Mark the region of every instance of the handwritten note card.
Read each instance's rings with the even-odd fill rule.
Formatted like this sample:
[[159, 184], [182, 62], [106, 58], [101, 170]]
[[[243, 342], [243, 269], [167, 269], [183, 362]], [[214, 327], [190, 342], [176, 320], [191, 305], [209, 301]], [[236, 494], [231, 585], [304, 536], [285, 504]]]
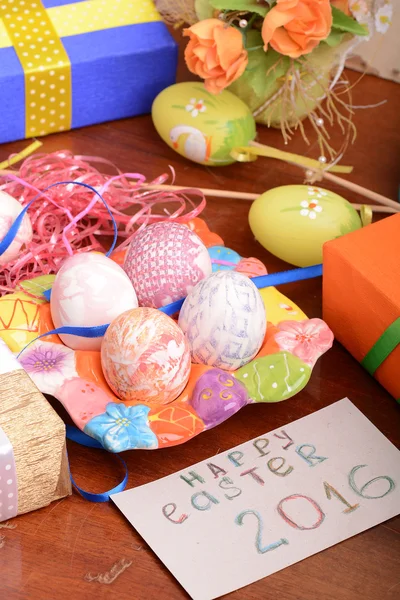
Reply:
[[210, 600], [249, 584], [316, 553], [394, 516], [400, 512], [400, 453], [347, 398], [315, 413], [163, 479], [113, 496], [116, 504], [194, 600]]

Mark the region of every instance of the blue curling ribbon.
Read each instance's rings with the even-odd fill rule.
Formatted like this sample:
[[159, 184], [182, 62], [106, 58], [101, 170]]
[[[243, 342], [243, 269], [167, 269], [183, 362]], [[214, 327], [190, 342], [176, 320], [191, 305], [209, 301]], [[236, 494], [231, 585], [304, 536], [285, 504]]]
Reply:
[[280, 285], [314, 278], [322, 276], [323, 272], [323, 264], [317, 264], [317, 265], [284, 271], [255, 277], [251, 279], [258, 289]]
[[0, 256], [4, 254], [14, 240], [17, 234], [22, 223], [23, 219], [29, 208], [36, 199], [35, 198], [25, 206], [12, 224], [6, 235], [4, 237], [0, 242]]
[[157, 309], [169, 316], [172, 316], [180, 310], [186, 298], [184, 298]]
[[46, 290], [42, 293], [43, 297], [48, 301], [46, 302], [50, 302], [51, 296], [51, 288], [47, 289], [49, 290]]
[[[124, 460], [117, 455], [117, 457], [123, 466], [125, 471], [125, 475], [122, 481], [115, 487], [105, 492], [99, 493], [95, 493], [87, 492], [77, 485], [72, 475], [70, 469], [69, 471], [72, 484], [84, 499], [96, 503], [101, 503], [108, 502], [112, 494], [124, 491], [128, 481], [128, 469]], [[104, 450], [101, 444], [96, 440], [92, 438], [74, 426], [66, 425], [66, 438], [86, 447], [100, 449]]]
[[17, 360], [21, 355], [30, 345], [39, 340], [50, 335], [54, 335], [65, 334], [88, 338], [98, 338], [104, 336], [109, 326], [109, 324], [105, 325], [88, 327], [75, 327], [65, 326], [51, 330], [37, 337], [27, 344], [21, 351], [17, 356]]
[[118, 228], [115, 220], [110, 208], [107, 203], [98, 191], [93, 187], [86, 183], [73, 181], [64, 181], [62, 182], [58, 182], [51, 185], [35, 196], [21, 212], [14, 221], [6, 235], [0, 243], [0, 257], [6, 251], [14, 240], [22, 223], [24, 217], [31, 205], [47, 191], [52, 188], [59, 185], [67, 185], [69, 184], [78, 185], [89, 189], [98, 196], [105, 206], [110, 216], [113, 225], [114, 233], [113, 241], [110, 250], [105, 254], [108, 258], [115, 248], [118, 237]]
[[[255, 277], [251, 279], [258, 289], [260, 289], [294, 282], [318, 277], [322, 276], [322, 264], [319, 264], [308, 267], [293, 269], [286, 271], [264, 275]], [[160, 308], [158, 309], [169, 316], [173, 315], [181, 309], [185, 299], [184, 298]]]
[[[313, 265], [313, 266], [289, 270], [255, 277], [251, 279], [258, 289], [281, 285], [298, 281], [316, 278], [322, 276], [323, 270], [323, 264]], [[90, 338], [102, 337], [110, 324], [93, 327], [63, 327], [41, 335], [38, 339], [47, 335], [54, 334], [67, 334]], [[183, 298], [158, 309], [168, 316], [172, 316], [180, 310], [186, 298]], [[47, 290], [43, 295], [50, 301], [51, 290]]]

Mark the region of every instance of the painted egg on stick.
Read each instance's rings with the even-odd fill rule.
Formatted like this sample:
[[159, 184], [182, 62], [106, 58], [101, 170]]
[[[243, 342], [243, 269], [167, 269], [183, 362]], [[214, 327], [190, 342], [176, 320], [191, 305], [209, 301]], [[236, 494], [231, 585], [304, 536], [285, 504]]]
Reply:
[[[122, 268], [109, 258], [100, 253], [94, 252], [76, 254], [65, 261], [59, 271], [52, 288], [51, 299], [51, 314], [56, 329], [63, 326], [76, 327], [90, 327], [108, 324], [116, 317], [127, 310], [138, 307], [137, 297], [131, 282]], [[102, 338], [89, 338], [65, 334], [59, 335], [65, 345], [75, 350], [100, 350]]]
[[266, 314], [264, 305], [258, 289], [248, 277], [234, 271], [219, 271], [197, 284], [187, 297], [180, 312], [179, 325], [185, 333], [191, 349], [192, 361], [229, 371], [235, 370], [246, 364], [254, 358], [261, 347], [266, 331]]
[[140, 306], [158, 308], [185, 297], [198, 282], [208, 276], [212, 271], [211, 260], [207, 249], [199, 237], [185, 225], [169, 222], [161, 222], [150, 225], [136, 235], [131, 242], [124, 264], [124, 268], [136, 291]]
[[335, 193], [319, 187], [308, 185], [289, 185], [275, 188], [268, 191], [255, 200], [250, 209], [249, 216], [249, 224], [254, 235], [261, 245], [276, 256], [287, 262], [300, 267], [311, 266], [322, 262], [322, 248], [324, 243], [358, 229], [362, 226], [361, 219], [351, 203]]
[[123, 401], [147, 403], [151, 405], [170, 403], [177, 398], [188, 382], [191, 367], [189, 346], [182, 331], [174, 320], [154, 308], [138, 308], [126, 312], [115, 319], [108, 328], [101, 347], [101, 359], [104, 375], [113, 392]]
[[236, 147], [248, 145], [250, 141], [254, 140], [256, 133], [255, 121], [249, 108], [242, 100], [230, 92], [226, 90], [217, 95], [207, 92], [203, 84], [199, 82], [186, 82], [173, 85], [163, 90], [154, 101], [152, 109], [152, 117], [154, 125], [161, 138], [172, 148], [181, 155], [197, 163], [209, 166], [220, 166], [232, 164], [235, 160], [231, 155], [231, 151]]
[[[16, 259], [23, 247], [30, 243], [33, 234], [31, 222], [28, 214], [25, 214], [15, 238], [7, 249], [0, 257], [0, 266]], [[23, 209], [20, 203], [6, 192], [0, 191], [0, 241], [4, 239], [11, 226]]]

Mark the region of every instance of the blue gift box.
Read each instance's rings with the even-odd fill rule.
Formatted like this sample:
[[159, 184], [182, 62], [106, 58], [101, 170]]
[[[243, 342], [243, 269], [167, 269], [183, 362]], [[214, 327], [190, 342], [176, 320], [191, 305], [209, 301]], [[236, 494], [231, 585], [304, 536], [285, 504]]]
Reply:
[[[72, 93], [72, 128], [77, 128], [101, 122], [125, 118], [150, 112], [153, 100], [160, 91], [175, 82], [177, 62], [177, 46], [164, 24], [161, 20], [118, 27], [63, 37], [61, 39], [71, 63]], [[25, 78], [22, 66], [13, 47], [2, 47], [0, 51], [0, 143], [21, 139], [25, 138]], [[45, 9], [71, 4], [68, 0], [41, 0]]]

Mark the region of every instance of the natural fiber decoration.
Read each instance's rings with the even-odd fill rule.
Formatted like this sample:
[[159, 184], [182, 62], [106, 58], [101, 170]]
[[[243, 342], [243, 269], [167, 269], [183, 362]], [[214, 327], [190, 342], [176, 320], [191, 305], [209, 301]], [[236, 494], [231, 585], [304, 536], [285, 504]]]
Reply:
[[[286, 144], [298, 129], [308, 145], [312, 142], [303, 124], [304, 119], [309, 119], [313, 129], [312, 136], [318, 140], [320, 156], [324, 162], [338, 162], [349, 144], [356, 140], [356, 130], [353, 120], [355, 111], [351, 96], [352, 86], [343, 77], [345, 61], [359, 43], [370, 38], [374, 32], [385, 33], [390, 23], [392, 8], [390, 0], [330, 0], [319, 0], [316, 15], [327, 3], [332, 9], [332, 28], [328, 25], [325, 36], [311, 48], [305, 48], [297, 52], [284, 47], [284, 25], [276, 28], [283, 37], [265, 40], [264, 26], [272, 11], [285, 10], [282, 3], [260, 2], [256, 5], [250, 0], [244, 0], [238, 3], [232, 0], [198, 0], [184, 3], [186, 8], [188, 4], [197, 14], [196, 28], [208, 19], [207, 26], [192, 33], [190, 28], [183, 33], [191, 38], [185, 55], [189, 69], [204, 78], [206, 87], [212, 93], [217, 93], [217, 89], [229, 85], [228, 89], [245, 101], [252, 111], [257, 122], [281, 129]], [[226, 43], [222, 41], [220, 32], [217, 43], [211, 45], [208, 38], [203, 41], [203, 35], [213, 35], [213, 26], [219, 31], [217, 18], [237, 34], [226, 35]], [[169, 15], [175, 15], [175, 22], [177, 26], [183, 23], [182, 3], [168, 0]], [[340, 130], [342, 134], [339, 148], [331, 144], [333, 130]], [[298, 0], [299, 7], [295, 1], [292, 10], [298, 20], [302, 19], [301, 4], [303, 0]], [[281, 23], [283, 17], [274, 15], [269, 21], [268, 29]], [[237, 66], [242, 60], [247, 63], [244, 71]], [[213, 48], [213, 58], [207, 56], [208, 48]], [[239, 31], [242, 35], [243, 43], [237, 35]], [[232, 48], [232, 42], [236, 43], [235, 52]], [[230, 49], [230, 53], [226, 51], [225, 43]], [[200, 45], [202, 52], [195, 48]]]
[[23, 369], [0, 375], [0, 426], [12, 444], [16, 465], [18, 485], [18, 514], [26, 513], [46, 506], [56, 500], [71, 494], [71, 488], [65, 444], [65, 426], [25, 371]]
[[198, 20], [194, 6], [195, 2], [192, 0], [156, 0], [155, 4], [158, 11], [159, 11], [166, 23], [179, 27], [185, 24], [189, 24], [190, 25], [194, 23]]
[[[351, 38], [340, 48], [331, 48], [326, 45], [317, 48], [311, 55], [294, 60], [281, 57], [270, 68], [267, 76], [284, 68], [286, 72], [275, 80], [270, 87], [271, 94], [266, 100], [256, 94], [251, 86], [246, 85], [245, 76], [230, 85], [230, 90], [241, 98], [249, 105], [257, 122], [276, 128], [280, 128], [286, 144], [290, 142], [294, 134], [298, 129], [307, 144], [312, 141], [306, 132], [303, 122], [307, 118], [312, 125], [313, 137], [317, 139], [319, 147], [319, 156], [327, 157], [329, 163], [343, 155], [349, 143], [355, 142], [357, 131], [353, 122], [354, 112], [350, 87], [342, 81], [338, 87], [332, 87], [331, 73], [338, 68], [337, 64], [355, 43]], [[336, 148], [331, 145], [331, 129], [340, 129], [342, 136], [341, 146]]]

